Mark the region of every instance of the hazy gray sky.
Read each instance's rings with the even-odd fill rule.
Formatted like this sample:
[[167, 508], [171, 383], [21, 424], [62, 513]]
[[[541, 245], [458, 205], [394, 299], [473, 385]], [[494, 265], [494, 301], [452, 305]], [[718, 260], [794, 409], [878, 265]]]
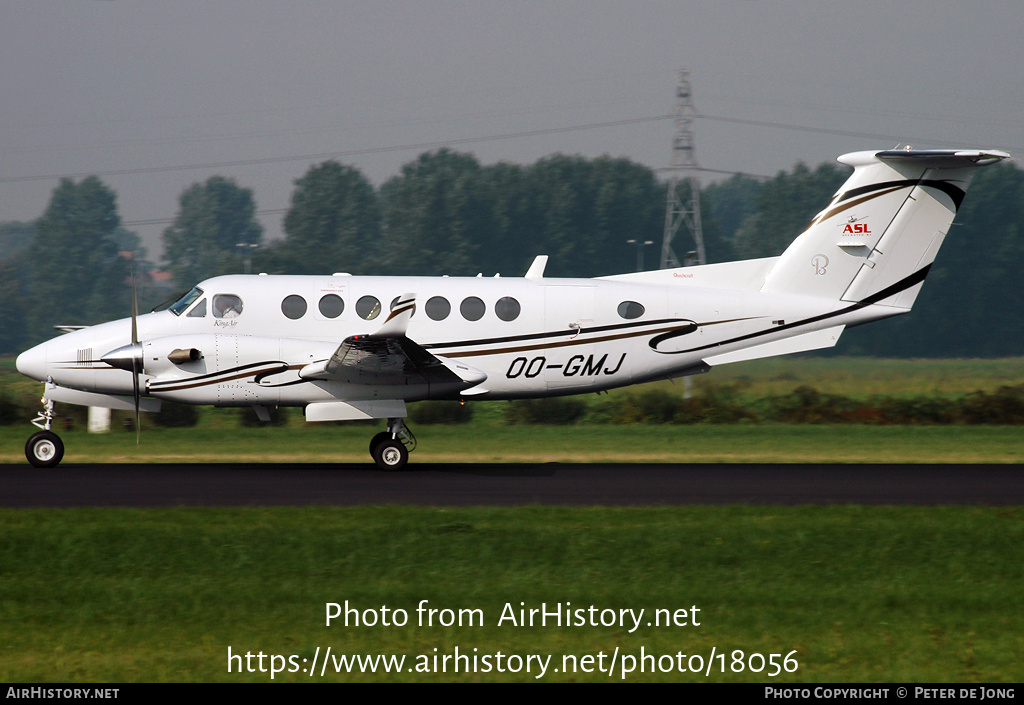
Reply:
[[117, 192], [121, 217], [154, 251], [165, 223], [175, 215], [181, 190], [218, 173], [254, 190], [267, 236], [278, 237], [295, 179], [331, 153], [380, 184], [430, 145], [448, 143], [482, 160], [528, 163], [551, 153], [624, 156], [657, 169], [668, 165], [673, 124], [662, 120], [516, 137], [510, 135], [671, 114], [677, 70], [690, 69], [696, 107], [704, 116], [695, 123], [698, 159], [703, 167], [770, 175], [801, 160], [813, 165], [851, 150], [892, 147], [898, 142], [924, 147], [996, 147], [1024, 155], [1024, 2], [941, 0], [686, 0], [326, 1], [300, 0], [0, 0], [0, 221], [36, 219], [44, 209], [59, 176], [96, 173]]

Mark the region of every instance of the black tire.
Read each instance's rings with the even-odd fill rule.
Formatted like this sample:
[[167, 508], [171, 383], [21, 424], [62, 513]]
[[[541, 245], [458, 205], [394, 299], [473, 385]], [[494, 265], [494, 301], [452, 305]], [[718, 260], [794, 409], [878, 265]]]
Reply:
[[28, 440], [25, 447], [26, 458], [33, 466], [41, 468], [51, 468], [59, 464], [64, 454], [64, 446], [59, 436], [49, 431], [41, 431], [32, 435]]
[[378, 444], [386, 440], [390, 440], [393, 434], [386, 432], [381, 432], [373, 436], [369, 444], [369, 451], [371, 456], [375, 457], [375, 449]]
[[393, 471], [398, 471], [403, 469], [407, 464], [409, 455], [408, 451], [401, 441], [390, 437], [378, 443], [373, 452], [373, 458], [378, 467], [384, 470]]

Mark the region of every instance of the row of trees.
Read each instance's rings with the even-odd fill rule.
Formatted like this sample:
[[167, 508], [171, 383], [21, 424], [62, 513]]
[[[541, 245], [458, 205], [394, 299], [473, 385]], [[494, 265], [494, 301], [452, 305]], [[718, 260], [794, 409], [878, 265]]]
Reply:
[[[285, 239], [259, 248], [253, 255], [253, 268], [271, 273], [324, 273], [343, 270], [355, 274], [411, 275], [474, 275], [480, 272], [522, 274], [536, 254], [550, 254], [552, 276], [589, 276], [627, 271], [634, 255], [626, 241], [632, 238], [654, 239], [660, 236], [664, 214], [664, 189], [650, 169], [625, 159], [552, 156], [527, 167], [504, 163], [484, 167], [470, 154], [442, 150], [423, 154], [377, 190], [357, 169], [331, 161], [314, 166], [297, 182], [284, 223]], [[164, 234], [168, 267], [183, 286], [210, 274], [239, 270], [240, 243], [260, 241], [250, 193], [218, 177], [185, 191], [177, 220]]]
[[[482, 166], [472, 154], [443, 150], [424, 153], [377, 189], [356, 168], [330, 161], [313, 166], [296, 183], [284, 222], [285, 239], [265, 244], [252, 191], [220, 175], [189, 187], [180, 195], [178, 215], [164, 233], [164, 266], [181, 290], [211, 275], [242, 272], [248, 256], [255, 272], [308, 274], [348, 271], [354, 274], [521, 275], [536, 254], [550, 254], [549, 276], [595, 276], [632, 270], [637, 252], [627, 239], [662, 241], [666, 189], [652, 170], [629, 160], [555, 155], [525, 166], [505, 163]], [[849, 331], [840, 345], [839, 353], [905, 356], [1018, 355], [1024, 334], [1017, 304], [1022, 291], [1015, 268], [1024, 260], [1024, 172], [1006, 164], [982, 169], [916, 305], [914, 315]], [[124, 315], [129, 309], [128, 252], [133, 254], [137, 276], [151, 269], [135, 235], [120, 226], [115, 194], [95, 176], [78, 181], [62, 180], [42, 217], [33, 223], [0, 223], [0, 296], [23, 305], [0, 307], [0, 352], [12, 353], [51, 334], [54, 323], [95, 323]], [[766, 182], [739, 175], [704, 188], [701, 197], [709, 262], [778, 255], [823, 206], [848, 175], [846, 167], [823, 165], [813, 169], [800, 164]], [[143, 303], [156, 304], [159, 294], [143, 292]]]
[[65, 178], [56, 189], [44, 214], [34, 223], [5, 223], [0, 226], [0, 242], [4, 246], [0, 260], [0, 296], [5, 305], [0, 306], [0, 352], [14, 352], [19, 346], [53, 336], [53, 325], [98, 322], [130, 310], [130, 289], [126, 284], [130, 277], [131, 259], [123, 254], [141, 250], [137, 236], [121, 227], [114, 192], [92, 175], [77, 183]]

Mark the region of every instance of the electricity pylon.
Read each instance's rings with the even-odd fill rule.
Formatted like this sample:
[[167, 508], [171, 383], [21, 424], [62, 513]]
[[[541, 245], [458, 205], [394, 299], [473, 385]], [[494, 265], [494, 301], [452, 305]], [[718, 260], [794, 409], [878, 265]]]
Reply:
[[[697, 178], [699, 167], [696, 159], [694, 135], [692, 125], [697, 113], [693, 105], [688, 70], [681, 69], [676, 90], [675, 119], [669, 174], [665, 226], [660, 265], [661, 269], [678, 267], [684, 264], [705, 264], [706, 260], [701, 223], [699, 182]], [[672, 244], [682, 224], [685, 224], [694, 241], [696, 262], [688, 258], [681, 263], [672, 248]], [[681, 193], [683, 183], [689, 184], [689, 194], [685, 199]]]

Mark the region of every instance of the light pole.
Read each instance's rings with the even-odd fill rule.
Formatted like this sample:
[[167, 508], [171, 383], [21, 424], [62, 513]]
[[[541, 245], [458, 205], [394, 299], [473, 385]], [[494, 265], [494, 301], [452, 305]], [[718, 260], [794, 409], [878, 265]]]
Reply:
[[252, 251], [259, 246], [255, 243], [237, 243], [235, 247], [243, 248], [244, 268], [244, 274], [251, 274], [251, 267]]
[[648, 240], [642, 241], [634, 239], [625, 241], [629, 244], [635, 244], [637, 250], [636, 269], [637, 273], [643, 271], [644, 251], [644, 247], [650, 245], [654, 244], [653, 241]]

